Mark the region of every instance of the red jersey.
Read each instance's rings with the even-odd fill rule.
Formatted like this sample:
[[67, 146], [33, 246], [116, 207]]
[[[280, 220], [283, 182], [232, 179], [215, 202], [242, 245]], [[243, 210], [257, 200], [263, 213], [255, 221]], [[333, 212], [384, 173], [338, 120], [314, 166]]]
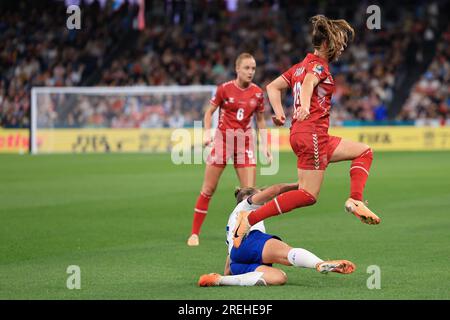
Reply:
[[294, 109], [300, 107], [300, 99], [301, 85], [307, 73], [312, 73], [319, 79], [319, 83], [314, 89], [311, 99], [310, 110], [310, 114], [309, 118], [302, 121], [298, 121], [293, 118], [291, 129], [291, 134], [298, 132], [312, 132], [327, 133], [329, 126], [329, 113], [331, 105], [331, 98], [335, 88], [335, 83], [330, 73], [327, 61], [313, 54], [309, 53], [302, 62], [298, 63], [281, 75], [285, 79], [293, 91], [294, 101]]
[[219, 122], [218, 127], [220, 130], [235, 129], [239, 129], [246, 130], [251, 127], [250, 121], [252, 116], [255, 112], [264, 112], [264, 100], [263, 89], [252, 83], [245, 89], [238, 87], [234, 80], [222, 84], [218, 86], [215, 96], [209, 101], [212, 105], [220, 107]]

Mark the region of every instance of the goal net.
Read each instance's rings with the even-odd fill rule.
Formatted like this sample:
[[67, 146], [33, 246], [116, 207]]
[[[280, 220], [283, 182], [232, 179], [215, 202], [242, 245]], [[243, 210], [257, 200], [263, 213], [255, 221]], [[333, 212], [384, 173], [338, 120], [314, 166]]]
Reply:
[[[176, 128], [189, 128], [194, 126], [194, 121], [202, 121], [204, 110], [215, 91], [216, 86], [158, 86], [156, 87], [36, 87], [32, 89], [31, 104], [31, 150], [32, 154], [43, 153], [127, 152], [158, 152], [171, 151], [171, 133]], [[213, 123], [217, 122], [217, 111]]]

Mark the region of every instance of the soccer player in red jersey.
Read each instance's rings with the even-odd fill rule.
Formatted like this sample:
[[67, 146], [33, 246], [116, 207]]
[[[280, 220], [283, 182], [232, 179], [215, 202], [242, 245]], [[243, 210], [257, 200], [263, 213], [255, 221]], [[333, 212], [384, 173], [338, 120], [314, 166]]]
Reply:
[[226, 229], [226, 242], [228, 246], [228, 253], [225, 264], [224, 276], [214, 273], [202, 275], [198, 282], [199, 286], [237, 285], [242, 286], [265, 285], [282, 285], [286, 283], [287, 277], [284, 271], [271, 265], [275, 264], [314, 269], [321, 273], [335, 272], [345, 274], [352, 273], [356, 267], [350, 260], [332, 260], [324, 261], [308, 250], [301, 248], [293, 248], [277, 236], [267, 233], [263, 220], [252, 226], [249, 236], [245, 238], [239, 248], [235, 248], [233, 244], [233, 232], [238, 214], [243, 210], [251, 210], [261, 206], [275, 197], [298, 188], [298, 184], [275, 184], [265, 189], [248, 188], [236, 189], [235, 194], [237, 205], [229, 217]]
[[[208, 210], [209, 202], [216, 189], [221, 175], [227, 163], [228, 159], [233, 158], [235, 168], [241, 187], [254, 187], [256, 178], [256, 163], [251, 122], [253, 115], [256, 115], [256, 125], [259, 130], [267, 128], [264, 117], [264, 95], [263, 90], [252, 82], [256, 69], [256, 61], [250, 53], [243, 53], [238, 56], [236, 64], [237, 79], [219, 85], [215, 95], [211, 100], [204, 117], [204, 126], [205, 132], [204, 145], [212, 145], [212, 150], [207, 160], [203, 184], [195, 206], [191, 234], [187, 242], [189, 246], [199, 246], [199, 234]], [[220, 110], [218, 126], [213, 141], [210, 134], [212, 115], [218, 107]], [[271, 161], [271, 155], [268, 149], [265, 135], [261, 135], [261, 143], [264, 155]]]
[[318, 197], [325, 171], [328, 163], [348, 160], [352, 161], [350, 169], [351, 187], [350, 196], [345, 204], [345, 209], [360, 219], [363, 223], [372, 224], [379, 224], [381, 219], [369, 209], [363, 201], [363, 192], [369, 173], [373, 157], [371, 148], [365, 144], [329, 135], [329, 115], [332, 94], [335, 88], [334, 80], [329, 69], [329, 62], [337, 60], [345, 48], [350, 37], [354, 38], [354, 29], [344, 20], [332, 20], [322, 15], [316, 15], [311, 20], [313, 28], [312, 39], [314, 50], [313, 54], [309, 53], [304, 60], [292, 67], [268, 85], [267, 90], [268, 96], [275, 113], [273, 120], [277, 126], [282, 126], [286, 122], [281, 99], [282, 92], [289, 87], [293, 90], [294, 100], [294, 112], [290, 135], [290, 144], [297, 157], [298, 179], [299, 189], [285, 193], [275, 198], [260, 208], [252, 212], [241, 211], [235, 232], [234, 246], [238, 247], [252, 225], [268, 217], [288, 212], [296, 208], [313, 205]]

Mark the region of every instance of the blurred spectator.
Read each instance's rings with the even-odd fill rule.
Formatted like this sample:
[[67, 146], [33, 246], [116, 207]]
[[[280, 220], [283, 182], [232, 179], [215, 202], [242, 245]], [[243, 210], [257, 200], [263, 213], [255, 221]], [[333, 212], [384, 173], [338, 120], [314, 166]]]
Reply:
[[[66, 25], [67, 14], [64, 2], [47, 0], [34, 1], [28, 0], [20, 0], [16, 2], [1, 3], [0, 22], [0, 127], [30, 127], [30, 91], [33, 86], [76, 86], [82, 84], [83, 79], [103, 65], [103, 59], [116, 43], [118, 34], [127, 28], [131, 28], [131, 22], [127, 23], [129, 17], [135, 15], [135, 8], [126, 4], [114, 11], [110, 6], [101, 10], [97, 1], [89, 5], [82, 6], [82, 30], [67, 30]], [[90, 119], [96, 123], [101, 122], [96, 114]], [[74, 122], [73, 113], [69, 122]]]
[[438, 43], [435, 56], [425, 73], [421, 76], [418, 82], [414, 86], [406, 102], [398, 116], [399, 120], [416, 120], [417, 125], [430, 125], [437, 126], [450, 124], [449, 114], [450, 100], [450, 42], [450, 25], [442, 35]]
[[[252, 52], [257, 62], [256, 83], [263, 87], [311, 51], [308, 19], [318, 13], [347, 19], [355, 28], [356, 38], [338, 62], [331, 64], [336, 84], [330, 119], [333, 125], [342, 125], [347, 120], [378, 121], [386, 120], [388, 107], [392, 102], [400, 67], [424, 62], [423, 44], [433, 40], [439, 16], [439, 8], [436, 3], [416, 2], [400, 6], [390, 2], [383, 3], [382, 30], [368, 30], [365, 22], [367, 3], [354, 0], [304, 3], [300, 6], [294, 1], [238, 1], [235, 7], [227, 7], [224, 1], [212, 1], [203, 6], [181, 2], [146, 1], [147, 27], [141, 32], [127, 33], [132, 27], [137, 12], [135, 6], [126, 4], [115, 10], [111, 1], [102, 1], [103, 9], [95, 1], [82, 7], [83, 17], [81, 30], [66, 30], [65, 25], [66, 14], [64, 2], [47, 0], [36, 2], [29, 0], [18, 0], [20, 10], [1, 10], [0, 18], [0, 127], [28, 127], [30, 123], [30, 90], [32, 86], [76, 86], [85, 85], [114, 86], [148, 86], [206, 84], [215, 85], [235, 77], [234, 62], [238, 54], [245, 51]], [[193, 121], [202, 119], [203, 109], [208, 100], [194, 94], [177, 97], [87, 97], [68, 95], [53, 95], [45, 100], [46, 105], [40, 110], [39, 125], [53, 127], [173, 127], [192, 126]], [[398, 119], [446, 119], [448, 107], [448, 30], [441, 42], [436, 56], [428, 71], [419, 82], [399, 115]], [[287, 107], [293, 103], [289, 91], [284, 102]], [[270, 125], [271, 107], [267, 104], [265, 113]], [[293, 108], [286, 108], [286, 116], [290, 116]]]

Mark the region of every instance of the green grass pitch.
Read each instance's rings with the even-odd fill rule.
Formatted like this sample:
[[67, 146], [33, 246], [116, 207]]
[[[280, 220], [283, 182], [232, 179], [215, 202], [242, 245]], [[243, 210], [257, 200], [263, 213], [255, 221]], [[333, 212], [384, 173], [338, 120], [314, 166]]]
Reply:
[[[169, 155], [144, 155], [140, 154], [23, 156], [0, 155], [0, 299], [450, 299], [450, 152], [398, 153], [376, 153], [365, 195], [374, 211], [382, 217], [382, 223], [377, 226], [364, 225], [356, 218], [344, 212], [343, 207], [349, 188], [348, 163], [330, 164], [318, 203], [314, 206], [298, 210], [266, 221], [267, 231], [278, 235], [291, 245], [308, 249], [325, 259], [342, 258], [352, 260], [357, 266], [355, 273], [348, 275], [331, 274], [321, 275], [312, 270], [281, 267], [288, 275], [288, 283], [280, 287], [233, 287], [199, 288], [195, 284], [202, 273], [222, 272], [226, 253], [225, 226], [228, 216], [234, 206], [233, 191], [237, 183], [233, 167], [228, 167], [210, 204], [210, 209], [202, 231], [200, 247], [188, 248], [185, 243], [190, 231], [193, 207], [200, 188], [204, 169], [202, 165], [172, 165]], [[258, 176], [257, 182], [261, 185], [292, 181], [296, 178], [296, 160], [293, 154], [285, 153], [281, 155], [281, 168], [276, 176]], [[78, 265], [81, 269], [81, 290], [66, 289], [68, 265]], [[366, 283], [370, 275], [366, 268], [375, 264], [381, 268], [381, 289], [368, 289]]]

